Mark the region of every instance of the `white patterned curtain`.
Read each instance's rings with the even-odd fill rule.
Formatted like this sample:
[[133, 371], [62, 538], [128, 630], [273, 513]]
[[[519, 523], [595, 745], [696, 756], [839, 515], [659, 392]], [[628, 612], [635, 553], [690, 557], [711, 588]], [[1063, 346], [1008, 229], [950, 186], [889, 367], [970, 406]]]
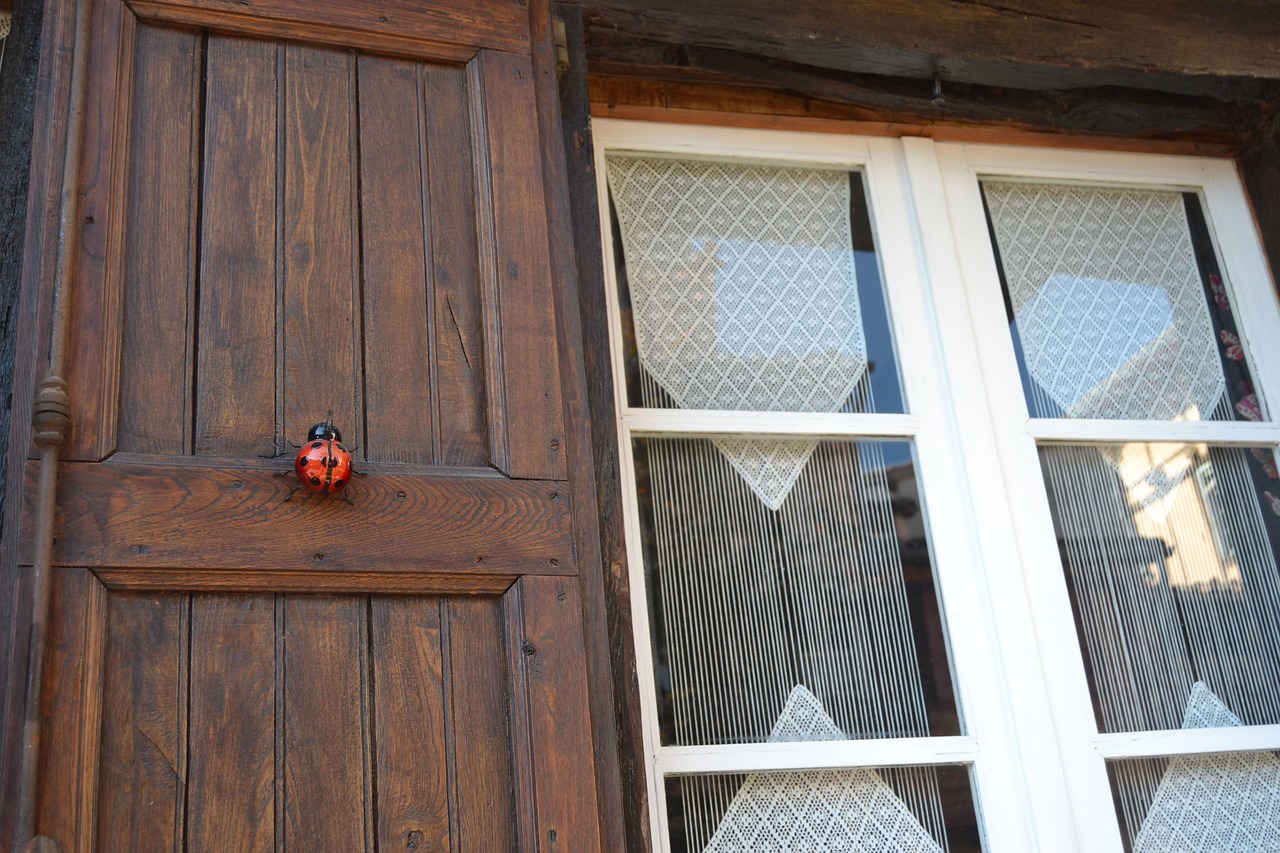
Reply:
[[[854, 391], [867, 366], [866, 346], [857, 296], [850, 224], [850, 184], [847, 172], [612, 155], [607, 158], [608, 179], [621, 228], [638, 354], [642, 368], [679, 408], [761, 411], [837, 412]], [[779, 509], [817, 445], [812, 441], [717, 440], [716, 445], [761, 500], [773, 510]]]

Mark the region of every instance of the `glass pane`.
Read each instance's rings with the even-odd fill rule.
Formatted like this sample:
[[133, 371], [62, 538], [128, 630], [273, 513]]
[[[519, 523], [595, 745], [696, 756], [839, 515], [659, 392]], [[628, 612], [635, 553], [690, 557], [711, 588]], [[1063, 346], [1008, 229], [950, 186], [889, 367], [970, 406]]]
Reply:
[[981, 836], [973, 801], [969, 767], [957, 765], [670, 777], [666, 780], [668, 817], [672, 851], [742, 852], [749, 851], [902, 851], [966, 853], [982, 851]]
[[1028, 408], [1033, 417], [1180, 420], [1261, 420], [1265, 415], [1249, 374], [1248, 361], [1197, 196], [1169, 191], [990, 181], [982, 186]]
[[1109, 732], [1186, 728], [1199, 701], [1222, 709], [1218, 719], [1251, 725], [1280, 723], [1280, 586], [1276, 545], [1280, 531], [1280, 489], [1274, 453], [1268, 449], [1170, 443], [1132, 443], [1101, 446], [1045, 445], [1039, 450], [1100, 731]]
[[[682, 745], [875, 738], [958, 734], [960, 729], [910, 442], [662, 439], [634, 441], [663, 744]], [[776, 508], [764, 501], [752, 480], [765, 467], [786, 468], [791, 482]]]
[[1273, 853], [1280, 842], [1280, 759], [1274, 751], [1253, 752], [1129, 760], [1108, 762], [1108, 769], [1125, 849], [1137, 853], [1167, 853], [1171, 851], [1193, 851], [1197, 853]]
[[861, 174], [838, 171], [609, 154], [607, 169], [615, 222], [614, 243], [627, 354], [628, 398], [632, 406], [759, 411], [903, 412], [903, 399]]

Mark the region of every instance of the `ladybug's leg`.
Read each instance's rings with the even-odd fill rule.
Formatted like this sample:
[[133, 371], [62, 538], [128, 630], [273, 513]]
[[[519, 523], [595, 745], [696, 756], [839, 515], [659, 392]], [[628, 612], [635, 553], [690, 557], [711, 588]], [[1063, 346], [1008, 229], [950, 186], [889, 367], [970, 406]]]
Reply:
[[[292, 489], [284, 499], [284, 502], [288, 502], [302, 487], [301, 482]], [[291, 471], [286, 473], [292, 473]]]

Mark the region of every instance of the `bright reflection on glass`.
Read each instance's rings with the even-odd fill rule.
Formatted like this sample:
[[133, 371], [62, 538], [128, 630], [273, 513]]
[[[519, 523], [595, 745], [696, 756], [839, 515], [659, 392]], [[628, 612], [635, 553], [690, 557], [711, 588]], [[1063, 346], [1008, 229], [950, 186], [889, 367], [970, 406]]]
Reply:
[[1101, 446], [1043, 445], [1039, 451], [1100, 729], [1105, 732], [1174, 729], [1183, 726], [1191, 699], [1207, 690], [1244, 724], [1280, 724], [1280, 583], [1276, 544], [1280, 539], [1280, 483], [1273, 450], [1194, 444], [1136, 442]]

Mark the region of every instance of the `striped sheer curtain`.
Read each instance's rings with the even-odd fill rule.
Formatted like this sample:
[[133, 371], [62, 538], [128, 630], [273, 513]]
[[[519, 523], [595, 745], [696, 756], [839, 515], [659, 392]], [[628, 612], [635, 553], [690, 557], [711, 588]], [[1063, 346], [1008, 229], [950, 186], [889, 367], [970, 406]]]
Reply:
[[[634, 443], [664, 744], [683, 746], [959, 734], [909, 441], [828, 441], [743, 435], [711, 438], [637, 438]], [[845, 172], [612, 154], [607, 159], [609, 185], [620, 227], [643, 407], [813, 412], [873, 411], [866, 342], [850, 235], [850, 179]], [[678, 777], [670, 782], [670, 811], [688, 850], [788, 849], [798, 839], [810, 839], [800, 849], [949, 849], [937, 767]]]

